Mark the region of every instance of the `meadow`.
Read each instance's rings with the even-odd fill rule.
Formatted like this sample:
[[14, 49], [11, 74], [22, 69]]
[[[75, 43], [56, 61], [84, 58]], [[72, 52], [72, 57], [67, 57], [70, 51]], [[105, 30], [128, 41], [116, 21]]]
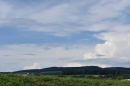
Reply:
[[90, 78], [86, 76], [85, 77], [81, 77], [67, 76], [35, 76], [33, 75], [25, 76], [18, 74], [0, 74], [0, 86], [130, 86], [130, 81], [123, 81], [118, 79], [102, 78]]

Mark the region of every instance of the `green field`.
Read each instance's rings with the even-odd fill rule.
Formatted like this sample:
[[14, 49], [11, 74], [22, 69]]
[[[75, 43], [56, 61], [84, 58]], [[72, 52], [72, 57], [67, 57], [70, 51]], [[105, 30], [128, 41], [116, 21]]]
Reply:
[[25, 76], [18, 74], [20, 75], [12, 74], [0, 74], [0, 86], [130, 86], [130, 81], [125, 81], [114, 79], [112, 79], [108, 78], [110, 79], [104, 78], [105, 79], [101, 78], [102, 79], [98, 78], [94, 78], [82, 77], [64, 76], [60, 77], [61, 76], [34, 76], [28, 75], [30, 76]]

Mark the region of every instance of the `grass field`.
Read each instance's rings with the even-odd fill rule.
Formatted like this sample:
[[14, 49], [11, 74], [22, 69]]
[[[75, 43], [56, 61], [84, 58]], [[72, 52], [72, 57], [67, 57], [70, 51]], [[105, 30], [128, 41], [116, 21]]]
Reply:
[[130, 81], [115, 80], [113, 79], [92, 79], [85, 77], [80, 78], [76, 78], [69, 76], [64, 77], [52, 76], [25, 76], [13, 74], [12, 75], [8, 74], [0, 74], [0, 86], [130, 86]]

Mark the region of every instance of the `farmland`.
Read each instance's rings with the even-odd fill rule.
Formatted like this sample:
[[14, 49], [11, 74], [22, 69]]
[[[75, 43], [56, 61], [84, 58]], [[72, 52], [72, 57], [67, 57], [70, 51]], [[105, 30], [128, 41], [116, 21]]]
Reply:
[[107, 78], [91, 77], [86, 75], [84, 76], [80, 76], [82, 75], [78, 76], [78, 75], [72, 76], [74, 75], [70, 76], [61, 76], [63, 75], [59, 76], [61, 75], [49, 76], [36, 76], [32, 75], [24, 76], [20, 74], [0, 74], [0, 86], [130, 86], [130, 81], [122, 81], [121, 79], [117, 78], [118, 79]]

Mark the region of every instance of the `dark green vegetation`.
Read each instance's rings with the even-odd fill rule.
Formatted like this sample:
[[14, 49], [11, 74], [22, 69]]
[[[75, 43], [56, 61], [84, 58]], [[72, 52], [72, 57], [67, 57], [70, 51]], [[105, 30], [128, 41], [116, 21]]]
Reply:
[[78, 75], [64, 76], [66, 75], [52, 76], [35, 76], [27, 75], [29, 76], [24, 76], [21, 74], [0, 74], [0, 86], [130, 86], [130, 81], [124, 81], [116, 79], [103, 78], [95, 77], [94, 77], [89, 78], [91, 77], [86, 75], [84, 76]]
[[130, 86], [130, 81], [123, 81], [123, 79], [130, 79], [130, 68], [116, 67], [105, 68], [101, 68], [97, 66], [85, 66], [83, 67], [53, 67], [41, 69], [25, 70], [18, 71], [14, 72], [1, 72], [0, 77], [0, 86]]
[[82, 67], [53, 67], [41, 69], [25, 70], [24, 70], [13, 72], [13, 73], [17, 74], [15, 73], [20, 74], [26, 74], [28, 73], [32, 75], [61, 75], [59, 74], [64, 75], [98, 75], [103, 78], [112, 78], [114, 79], [120, 76], [122, 79], [130, 79], [130, 68], [117, 67], [103, 68], [96, 66], [84, 66]]

